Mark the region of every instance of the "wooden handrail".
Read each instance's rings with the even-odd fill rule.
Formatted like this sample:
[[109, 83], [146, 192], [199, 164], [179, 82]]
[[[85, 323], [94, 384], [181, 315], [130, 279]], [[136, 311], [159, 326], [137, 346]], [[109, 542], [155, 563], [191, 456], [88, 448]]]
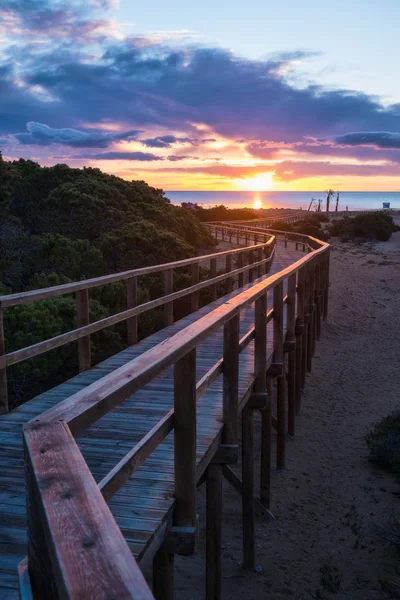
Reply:
[[82, 455], [66, 424], [60, 421], [39, 426], [30, 424], [24, 426], [24, 436], [27, 494], [28, 534], [29, 542], [28, 565], [31, 584], [35, 600], [58, 599], [79, 600], [85, 598], [116, 598], [135, 600], [155, 600]]
[[[164, 305], [164, 326], [174, 323], [174, 301], [191, 295], [191, 310], [197, 310], [199, 306], [199, 291], [210, 286], [212, 299], [217, 299], [217, 284], [226, 281], [229, 289], [232, 289], [232, 277], [238, 277], [238, 286], [243, 285], [243, 273], [249, 273], [249, 279], [254, 273], [253, 268], [257, 267], [260, 273], [269, 269], [267, 265], [272, 261], [275, 239], [273, 235], [265, 233], [263, 242], [258, 244], [259, 258], [265, 257], [254, 265], [250, 264], [243, 266], [243, 253], [249, 256], [248, 264], [254, 262], [252, 255], [254, 246], [242, 247], [221, 252], [128, 271], [53, 287], [14, 294], [0, 296], [0, 414], [8, 411], [7, 376], [6, 368], [78, 340], [79, 372], [86, 370], [91, 367], [91, 352], [90, 335], [124, 321], [127, 323], [127, 339], [129, 344], [135, 344], [138, 340], [138, 315]], [[73, 330], [15, 351], [7, 353], [4, 342], [4, 330], [3, 319], [4, 309], [34, 301], [53, 298], [70, 293], [76, 293], [77, 328]], [[126, 281], [128, 309], [89, 324], [89, 289], [117, 281]], [[164, 279], [164, 295], [138, 306], [137, 299], [138, 277], [158, 273], [162, 274]], [[192, 284], [183, 290], [173, 291], [173, 270], [192, 266]], [[199, 281], [199, 268], [202, 263], [210, 263], [210, 278], [204, 281]], [[217, 275], [217, 259], [225, 258], [230, 268], [228, 272]], [[241, 242], [238, 230], [224, 226], [224, 230], [236, 234], [237, 244]], [[231, 271], [232, 257], [236, 257], [239, 267]], [[254, 243], [257, 244], [257, 233], [253, 233]]]
[[38, 418], [40, 422], [44, 421], [65, 420], [73, 432], [76, 436], [92, 423], [115, 407], [164, 370], [173, 364], [205, 339], [214, 331], [229, 321], [232, 316], [253, 302], [280, 283], [290, 275], [297, 272], [322, 253], [328, 248], [328, 244], [321, 242], [321, 248], [303, 257], [282, 271], [269, 277], [236, 296], [165, 341], [161, 349], [157, 346], [149, 350], [101, 379], [56, 405], [44, 413]]

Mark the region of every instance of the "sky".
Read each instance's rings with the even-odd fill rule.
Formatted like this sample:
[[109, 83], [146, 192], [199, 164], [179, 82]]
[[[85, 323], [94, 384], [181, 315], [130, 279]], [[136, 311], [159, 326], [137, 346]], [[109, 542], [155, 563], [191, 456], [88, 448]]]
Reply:
[[47, 166], [62, 162], [74, 167], [93, 166], [129, 180], [140, 179], [165, 190], [283, 190], [400, 191], [400, 84], [396, 67], [400, 62], [400, 46], [396, 29], [400, 19], [399, 0], [336, 0], [330, 3], [319, 0], [168, 0], [0, 0], [0, 149], [6, 159], [28, 158]]

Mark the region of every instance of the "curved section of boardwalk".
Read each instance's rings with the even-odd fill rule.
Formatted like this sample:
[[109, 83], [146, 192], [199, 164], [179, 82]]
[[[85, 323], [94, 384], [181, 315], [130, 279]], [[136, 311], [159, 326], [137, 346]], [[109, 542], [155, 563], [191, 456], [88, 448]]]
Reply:
[[[0, 459], [1, 465], [0, 492], [1, 513], [0, 518], [0, 598], [18, 598], [17, 566], [27, 553], [24, 465], [22, 426], [51, 408], [163, 342], [263, 279], [283, 270], [305, 255], [283, 240], [276, 247], [275, 256], [270, 273], [193, 313], [57, 387], [33, 399], [7, 415], [0, 417]], [[139, 561], [152, 557], [172, 524], [175, 502], [174, 451], [174, 430], [163, 441], [139, 468], [109, 500], [109, 506], [135, 558]], [[170, 367], [92, 425], [77, 437], [77, 443], [97, 483], [101, 486], [108, 474], [154, 426], [169, 414], [174, 405], [174, 369]], [[220, 445], [224, 425], [223, 404], [223, 378], [221, 373], [198, 399], [196, 407], [196, 481], [201, 482], [205, 471]], [[196, 348], [196, 381], [200, 381], [223, 356], [223, 330], [218, 329]], [[239, 355], [239, 415], [254, 390], [254, 341], [250, 341]], [[242, 340], [255, 325], [254, 303], [240, 312], [240, 336]], [[267, 368], [274, 362], [274, 326], [271, 318], [267, 328]], [[286, 306], [283, 306], [283, 336], [286, 330]], [[273, 300], [269, 294], [266, 309], [272, 311]], [[284, 281], [283, 294], [287, 295], [287, 280]]]

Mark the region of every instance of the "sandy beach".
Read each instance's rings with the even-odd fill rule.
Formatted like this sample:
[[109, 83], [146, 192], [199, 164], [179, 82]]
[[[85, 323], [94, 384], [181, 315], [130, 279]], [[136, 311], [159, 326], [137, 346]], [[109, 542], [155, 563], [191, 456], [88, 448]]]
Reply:
[[[398, 407], [400, 318], [400, 231], [385, 243], [353, 245], [336, 242], [332, 243], [330, 303], [329, 318], [323, 325], [322, 339], [318, 344], [312, 372], [307, 378], [302, 414], [297, 418], [295, 438], [288, 440], [286, 470], [273, 472], [272, 505], [275, 521], [257, 519], [257, 550], [258, 572], [245, 572], [241, 567], [241, 505], [237, 494], [224, 481], [223, 594], [224, 599], [272, 599], [349, 598], [353, 600], [382, 600], [395, 597], [386, 591], [389, 581], [400, 593], [400, 573], [397, 550], [378, 535], [375, 525], [383, 525], [393, 511], [400, 513], [400, 487], [389, 474], [368, 464], [364, 436], [369, 427]], [[203, 529], [198, 556], [177, 560], [177, 598], [184, 600], [202, 598], [204, 593], [204, 533]], [[204, 523], [204, 488], [199, 494], [200, 523]]]

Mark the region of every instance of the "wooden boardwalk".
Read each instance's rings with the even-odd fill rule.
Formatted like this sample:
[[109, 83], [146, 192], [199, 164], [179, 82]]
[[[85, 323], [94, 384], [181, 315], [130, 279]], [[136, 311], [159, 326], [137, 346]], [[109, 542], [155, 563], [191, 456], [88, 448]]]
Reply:
[[[168, 338], [224, 302], [227, 298], [239, 294], [237, 289], [231, 294], [217, 300], [112, 357], [55, 388], [31, 400], [12, 412], [0, 418], [0, 599], [18, 599], [17, 565], [27, 555], [24, 467], [22, 436], [22, 425], [53, 406]], [[132, 552], [139, 562], [157, 536], [162, 537], [169, 526], [174, 504], [174, 435], [173, 430], [165, 440], [112, 498], [108, 504]], [[173, 369], [170, 368], [84, 432], [76, 441], [96, 481], [100, 482], [109, 472], [173, 406]], [[219, 443], [222, 429], [222, 378], [221, 375], [197, 402], [197, 478], [199, 479]], [[201, 378], [222, 356], [223, 333], [220, 329], [197, 348], [197, 379]], [[240, 355], [239, 399], [244, 399], [254, 376], [253, 341]], [[269, 275], [280, 271], [303, 256], [301, 252], [278, 244], [274, 261]], [[254, 326], [254, 306], [242, 311], [240, 326], [241, 337]], [[273, 346], [272, 321], [267, 334], [268, 357], [272, 358]]]

